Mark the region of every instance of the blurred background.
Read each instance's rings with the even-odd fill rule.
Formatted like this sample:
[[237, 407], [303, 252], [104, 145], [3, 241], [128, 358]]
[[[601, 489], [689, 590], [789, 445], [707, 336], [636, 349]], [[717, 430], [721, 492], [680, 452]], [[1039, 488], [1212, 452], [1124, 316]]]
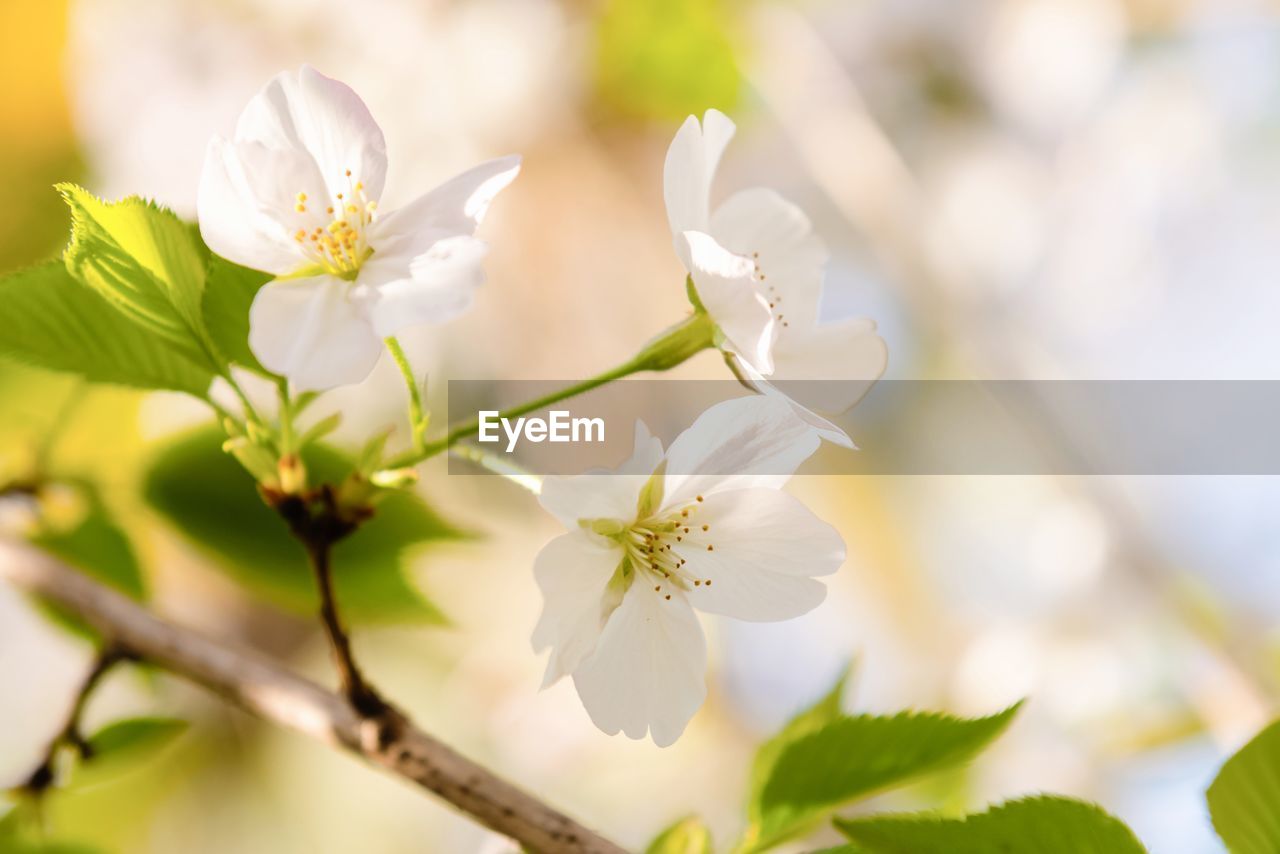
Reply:
[[[65, 241], [66, 215], [50, 184], [72, 179], [107, 197], [144, 193], [191, 217], [204, 147], [274, 73], [307, 62], [355, 87], [385, 129], [392, 166], [385, 208], [486, 157], [521, 151], [526, 169], [486, 220], [489, 281], [470, 315], [408, 342], [440, 413], [445, 379], [578, 379], [621, 360], [686, 310], [662, 205], [662, 155], [680, 120], [714, 105], [739, 122], [715, 195], [762, 183], [802, 204], [831, 248], [825, 312], [874, 316], [890, 346], [889, 378], [1279, 379], [1280, 15], [1263, 0], [812, 0], [786, 3], [744, 0], [375, 0], [0, 0], [1, 135], [0, 267], [7, 270], [54, 255]], [[542, 665], [527, 642], [541, 603], [529, 568], [557, 527], [525, 493], [498, 478], [461, 476], [428, 466], [422, 493], [445, 519], [477, 537], [426, 542], [405, 565], [411, 583], [449, 622], [387, 619], [356, 628], [357, 651], [376, 681], [433, 733], [633, 847], [682, 814], [704, 814], [724, 844], [738, 833], [753, 747], [856, 660], [847, 707], [880, 712], [912, 706], [979, 715], [1031, 697], [1015, 727], [973, 768], [873, 803], [877, 807], [971, 806], [1039, 790], [1092, 798], [1129, 822], [1154, 852], [1218, 852], [1201, 796], [1221, 760], [1273, 716], [1280, 687], [1280, 531], [1273, 519], [1280, 492], [1272, 478], [808, 477], [793, 489], [843, 533], [851, 552], [824, 605], [801, 621], [765, 626], [710, 620], [711, 696], [680, 742], [666, 750], [597, 732], [567, 682], [539, 693]], [[194, 726], [155, 762], [114, 782], [56, 798], [46, 819], [63, 835], [111, 852], [505, 851], [505, 845], [438, 803], [312, 743], [254, 722], [173, 678], [121, 671], [89, 707], [91, 722], [156, 709], [186, 716]], [[0, 470], [21, 471], [37, 458], [64, 476], [93, 476], [144, 567], [155, 607], [178, 620], [253, 645], [327, 680], [325, 643], [304, 616], [283, 616], [170, 527], [143, 498], [147, 465], [207, 410], [177, 396], [80, 387], [68, 379], [0, 362]], [[59, 725], [91, 653], [6, 588], [0, 592], [0, 785], [21, 781]], [[362, 385], [331, 396], [350, 438], [401, 418], [402, 390], [389, 364]], [[871, 413], [863, 445], [895, 430], [954, 432], [925, 406]], [[724, 378], [718, 358], [704, 354], [677, 375]], [[4, 506], [2, 524], [20, 530], [29, 508]]]

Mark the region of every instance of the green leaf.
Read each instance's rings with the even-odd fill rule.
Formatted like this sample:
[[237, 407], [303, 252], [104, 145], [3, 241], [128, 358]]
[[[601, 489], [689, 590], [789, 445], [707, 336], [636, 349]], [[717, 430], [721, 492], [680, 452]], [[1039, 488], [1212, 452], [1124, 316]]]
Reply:
[[185, 720], [163, 717], [140, 717], [113, 722], [89, 737], [90, 761], [100, 764], [109, 759], [113, 760], [154, 752], [170, 743], [189, 728]]
[[4, 847], [0, 849], [5, 854], [102, 854], [101, 849], [80, 843], [17, 837], [4, 840]]
[[11, 806], [0, 818], [0, 840], [8, 840], [19, 835], [24, 822], [21, 802]]
[[613, 0], [605, 5], [598, 24], [596, 54], [596, 87], [598, 96], [608, 110], [633, 118], [680, 121], [691, 113], [701, 115], [709, 106], [731, 111], [739, 102], [743, 79], [734, 52], [735, 41], [728, 28], [734, 18], [727, 0]]
[[1082, 801], [1048, 796], [1011, 801], [982, 813], [954, 819], [927, 814], [889, 815], [849, 820], [836, 819], [836, 826], [850, 839], [861, 854], [993, 854], [997, 852], [1034, 852], [1038, 854], [1143, 854], [1145, 848], [1128, 827], [1096, 806]]
[[712, 838], [709, 830], [701, 820], [695, 817], [687, 817], [671, 825], [650, 843], [644, 854], [713, 854]]
[[239, 266], [216, 255], [210, 255], [203, 300], [203, 314], [205, 327], [219, 352], [227, 359], [266, 376], [273, 376], [257, 361], [248, 344], [250, 307], [259, 289], [271, 279], [270, 275]]
[[1208, 789], [1207, 798], [1211, 817], [1216, 830], [1233, 854], [1273, 854], [1280, 849], [1280, 722], [1275, 722], [1266, 728], [1226, 762]]
[[746, 848], [758, 852], [806, 830], [832, 810], [931, 772], [935, 772], [963, 763], [978, 753], [1005, 729], [1019, 709], [1020, 703], [996, 715], [974, 719], [962, 719], [936, 713], [904, 713], [889, 717], [865, 715], [854, 717], [842, 716], [814, 728], [783, 745], [749, 809], [751, 821]]
[[[18, 800], [7, 813], [0, 817], [0, 851], [4, 854], [99, 854], [98, 849], [77, 843], [44, 839], [39, 812], [34, 801], [25, 797]], [[33, 834], [40, 834], [34, 839]]]
[[[302, 547], [291, 537], [283, 521], [262, 502], [253, 480], [236, 461], [220, 450], [220, 435], [213, 429], [201, 429], [177, 439], [158, 454], [148, 473], [145, 486], [146, 500], [191, 540], [216, 559], [217, 565], [255, 594], [278, 607], [301, 614], [312, 615], [318, 606], [313, 578]], [[335, 589], [345, 618], [360, 623], [399, 623], [444, 622], [443, 615], [404, 578], [404, 561], [408, 551], [433, 541], [460, 538], [460, 534], [411, 493], [388, 493], [373, 517], [354, 534], [334, 547], [333, 560]], [[307, 470], [315, 482], [338, 482], [352, 469], [353, 463], [347, 455], [319, 443], [303, 451]]]
[[784, 749], [797, 740], [841, 717], [841, 702], [847, 686], [851, 668], [846, 667], [830, 690], [812, 706], [799, 713], [774, 736], [759, 747], [753, 763], [750, 780], [749, 818], [756, 824], [762, 819], [761, 806], [765, 787]]
[[149, 389], [171, 389], [203, 397], [214, 375], [206, 364], [171, 348], [164, 341], [118, 312], [104, 297], [72, 276], [62, 262], [53, 261], [0, 278], [0, 354], [34, 366], [77, 374], [88, 380]]
[[78, 568], [91, 577], [138, 601], [146, 599], [146, 588], [142, 571], [128, 536], [113, 519], [96, 487], [85, 481], [76, 484], [86, 504], [83, 516], [72, 526], [66, 529], [47, 526], [32, 538], [33, 543], [64, 561]]
[[76, 764], [69, 781], [69, 789], [85, 789], [111, 781], [134, 770], [187, 731], [188, 725], [184, 720], [162, 717], [141, 717], [117, 721], [106, 726], [88, 738], [89, 752], [87, 757]]
[[203, 323], [203, 295], [208, 254], [195, 227], [182, 221], [170, 211], [136, 196], [107, 204], [76, 185], [57, 185], [72, 212], [72, 236], [64, 257], [69, 271], [108, 300], [119, 311], [194, 362], [218, 371], [224, 363], [215, 353]]

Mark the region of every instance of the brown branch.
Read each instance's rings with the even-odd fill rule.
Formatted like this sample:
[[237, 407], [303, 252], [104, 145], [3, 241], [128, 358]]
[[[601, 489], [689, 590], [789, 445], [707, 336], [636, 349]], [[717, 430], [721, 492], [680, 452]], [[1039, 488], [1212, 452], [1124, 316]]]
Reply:
[[55, 767], [60, 750], [64, 747], [69, 747], [77, 752], [82, 760], [92, 757], [92, 748], [81, 729], [83, 714], [90, 697], [101, 681], [114, 666], [130, 657], [124, 650], [108, 642], [97, 654], [75, 697], [64, 725], [51, 741], [40, 765], [35, 769], [21, 788], [37, 797], [55, 782]]
[[361, 716], [345, 698], [295, 674], [256, 653], [242, 650], [163, 620], [141, 606], [28, 545], [0, 540], [0, 578], [57, 603], [111, 640], [126, 654], [145, 660], [199, 684], [257, 716], [356, 755], [441, 797], [485, 826], [541, 853], [621, 854], [622, 849], [423, 732], [393, 708], [374, 720]]
[[355, 660], [349, 635], [343, 624], [337, 605], [332, 574], [331, 557], [333, 545], [351, 535], [373, 513], [370, 507], [339, 507], [335, 487], [326, 484], [300, 493], [283, 493], [273, 489], [261, 488], [264, 501], [282, 517], [307, 554], [316, 584], [320, 605], [319, 616], [328, 640], [343, 694], [364, 718], [384, 717], [393, 710], [369, 684]]

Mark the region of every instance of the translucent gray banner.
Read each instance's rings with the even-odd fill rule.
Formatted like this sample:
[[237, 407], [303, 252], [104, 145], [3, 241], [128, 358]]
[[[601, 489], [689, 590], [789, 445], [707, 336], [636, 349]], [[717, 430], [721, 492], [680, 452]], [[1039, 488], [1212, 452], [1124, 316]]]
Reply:
[[[825, 446], [801, 470], [802, 474], [863, 475], [1259, 475], [1280, 474], [1280, 381], [881, 381], [846, 415], [827, 416], [851, 436], [859, 450]], [[487, 442], [472, 434], [457, 441], [534, 474], [577, 474], [592, 468], [616, 466], [631, 454], [635, 422], [642, 419], [667, 445], [714, 403], [751, 393], [733, 381], [628, 380], [614, 383], [526, 415], [535, 421], [501, 423], [497, 414], [558, 391], [572, 381], [449, 381], [449, 415], [452, 426], [474, 424], [485, 412]], [[802, 400], [856, 398], [865, 388], [809, 381], [777, 384], [782, 392]], [[450, 473], [477, 474], [486, 470], [456, 457], [450, 461]]]

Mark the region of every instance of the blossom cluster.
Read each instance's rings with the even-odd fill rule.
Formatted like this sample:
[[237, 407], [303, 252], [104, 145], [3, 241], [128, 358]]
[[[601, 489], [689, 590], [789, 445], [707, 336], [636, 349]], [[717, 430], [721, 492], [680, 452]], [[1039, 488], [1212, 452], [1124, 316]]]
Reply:
[[[825, 588], [818, 578], [837, 571], [846, 553], [840, 534], [780, 488], [824, 439], [852, 448], [850, 437], [821, 414], [846, 410], [885, 369], [886, 349], [871, 320], [820, 321], [825, 250], [805, 212], [770, 189], [744, 189], [712, 209], [712, 182], [736, 126], [714, 109], [701, 120], [691, 116], [679, 129], [665, 157], [664, 198], [675, 251], [687, 271], [696, 323], [666, 342], [673, 362], [709, 345], [720, 348], [733, 371], [755, 393], [710, 407], [667, 448], [638, 423], [633, 455], [615, 471], [546, 479], [539, 500], [569, 531], [545, 545], [533, 565], [545, 606], [532, 636], [535, 650], [550, 649], [545, 684], [570, 675], [589, 714], [602, 730], [669, 745], [679, 737], [705, 697], [706, 644], [696, 611], [754, 621], [786, 620], [808, 612], [824, 600]], [[201, 235], [213, 252], [276, 277], [256, 294], [250, 314], [249, 346], [261, 364], [300, 391], [320, 391], [363, 380], [396, 334], [410, 327], [447, 321], [467, 309], [482, 278], [486, 244], [474, 235], [493, 199], [519, 174], [520, 158], [507, 156], [478, 165], [396, 211], [381, 210], [388, 161], [383, 133], [360, 98], [348, 86], [307, 67], [277, 77], [245, 107], [232, 138], [210, 142], [197, 205]], [[791, 380], [825, 380], [820, 396], [780, 390]]]

